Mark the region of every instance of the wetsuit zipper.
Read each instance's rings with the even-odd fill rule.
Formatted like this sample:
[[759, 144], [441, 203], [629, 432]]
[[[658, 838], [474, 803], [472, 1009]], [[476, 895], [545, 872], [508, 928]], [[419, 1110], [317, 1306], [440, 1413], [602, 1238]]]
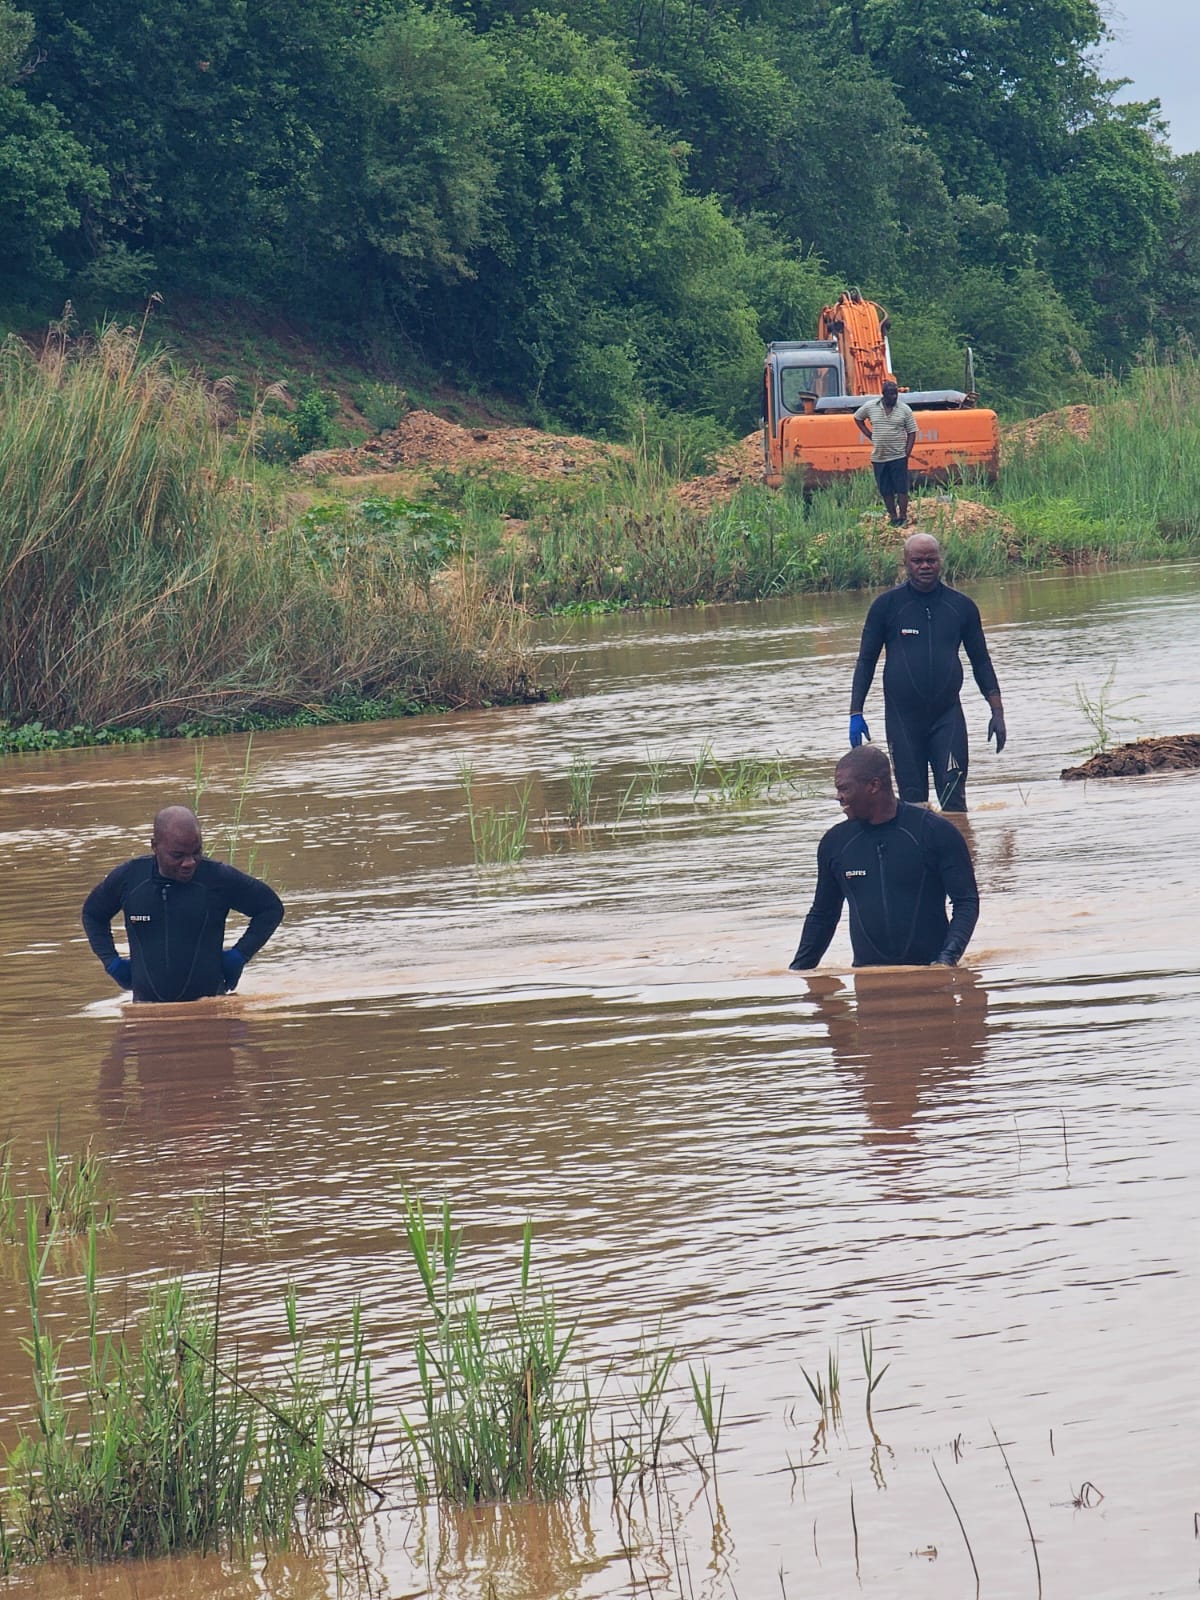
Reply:
[[886, 841], [879, 838], [876, 842], [877, 860], [879, 872], [882, 905], [888, 948], [890, 953], [892, 941], [892, 932], [890, 918], [890, 911], [887, 888], [887, 879], [884, 860], [886, 849]]
[[926, 635], [927, 639], [927, 656], [928, 660], [927, 681], [928, 705], [932, 706], [934, 700], [933, 687], [934, 676], [933, 672], [934, 658], [932, 616], [931, 607], [927, 604], [925, 608], [927, 623]]
[[164, 882], [159, 890], [163, 908], [164, 944], [164, 960], [166, 971], [170, 971], [170, 950], [169, 931], [170, 921], [167, 908], [168, 890], [168, 885]]

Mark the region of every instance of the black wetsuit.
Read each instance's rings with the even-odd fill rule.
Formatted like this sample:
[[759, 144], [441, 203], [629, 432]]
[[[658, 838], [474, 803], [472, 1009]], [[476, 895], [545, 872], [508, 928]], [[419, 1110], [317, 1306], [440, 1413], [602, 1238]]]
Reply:
[[[850, 932], [855, 966], [894, 965], [927, 965], [939, 960], [955, 963], [967, 946], [979, 914], [979, 896], [969, 850], [958, 827], [926, 809], [900, 801], [895, 818], [877, 825], [850, 819], [828, 830], [819, 844], [817, 886], [791, 969], [804, 970], [816, 967], [831, 942], [846, 900], [850, 908]], [[946, 898], [952, 902], [952, 919], [946, 916]]]
[[114, 870], [88, 895], [82, 910], [82, 923], [93, 951], [105, 966], [117, 955], [110, 924], [117, 911], [123, 912], [129, 943], [134, 1000], [146, 1002], [188, 1001], [225, 992], [227, 987], [221, 963], [227, 913], [234, 909], [251, 919], [234, 948], [247, 961], [259, 951], [283, 919], [284, 909], [279, 897], [266, 884], [224, 863], [202, 858], [188, 883], [161, 876], [153, 854], [128, 861]]
[[925, 594], [907, 582], [876, 598], [867, 613], [852, 685], [851, 711], [863, 709], [881, 649], [887, 647], [883, 679], [886, 735], [894, 766], [900, 799], [918, 803], [928, 800], [930, 767], [942, 810], [966, 811], [965, 787], [968, 768], [967, 729], [958, 695], [964, 680], [959, 648], [965, 648], [978, 686], [985, 699], [1000, 692], [985, 642], [979, 610], [971, 599], [940, 582]]

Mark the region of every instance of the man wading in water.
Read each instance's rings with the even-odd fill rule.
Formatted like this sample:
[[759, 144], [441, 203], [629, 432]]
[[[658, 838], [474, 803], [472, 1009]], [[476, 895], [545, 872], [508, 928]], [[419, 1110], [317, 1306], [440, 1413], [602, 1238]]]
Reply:
[[886, 380], [882, 387], [881, 399], [865, 402], [854, 414], [854, 420], [860, 431], [872, 444], [871, 462], [878, 489], [893, 526], [902, 526], [907, 521], [909, 489], [909, 461], [917, 436], [917, 425], [911, 408], [898, 398], [898, 386], [894, 380]]
[[[930, 810], [897, 800], [892, 787], [890, 765], [882, 751], [866, 745], [848, 752], [835, 768], [835, 790], [846, 820], [830, 829], [819, 843], [817, 886], [791, 970], [814, 969], [830, 945], [846, 901], [850, 908], [850, 934], [855, 966], [906, 965], [956, 966], [970, 939], [979, 914], [979, 896], [969, 850], [959, 829]], [[952, 903], [952, 918], [946, 916], [947, 898]]]
[[[86, 897], [81, 918], [92, 949], [118, 987], [132, 989], [135, 1002], [189, 1001], [235, 990], [245, 964], [265, 945], [284, 917], [283, 903], [268, 885], [226, 864], [203, 858], [200, 826], [194, 812], [180, 805], [162, 809], [154, 819], [150, 855], [131, 860], [116, 868]], [[226, 918], [231, 909], [250, 918], [248, 926], [231, 949], [223, 949]], [[110, 925], [118, 912], [123, 912], [130, 953], [129, 958], [118, 956]]]
[[1006, 747], [1006, 724], [998, 683], [986, 645], [979, 610], [972, 600], [941, 582], [941, 554], [937, 540], [926, 534], [913, 534], [904, 545], [906, 582], [875, 599], [866, 617], [852, 683], [849, 731], [849, 744], [855, 748], [871, 736], [863, 712], [881, 649], [886, 649], [883, 683], [886, 732], [901, 800], [919, 804], [928, 801], [930, 767], [942, 811], [967, 811], [968, 732], [959, 696], [963, 678], [960, 649], [965, 647], [979, 690], [992, 709], [986, 736], [996, 740], [997, 755]]

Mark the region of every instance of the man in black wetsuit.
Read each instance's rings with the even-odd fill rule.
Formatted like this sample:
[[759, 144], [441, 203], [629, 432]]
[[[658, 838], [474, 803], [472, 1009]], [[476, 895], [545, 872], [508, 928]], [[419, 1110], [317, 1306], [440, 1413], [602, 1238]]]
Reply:
[[886, 734], [901, 800], [920, 804], [928, 800], [930, 767], [943, 811], [965, 811], [968, 746], [966, 724], [959, 697], [963, 676], [959, 647], [965, 647], [978, 687], [992, 709], [986, 738], [995, 738], [998, 755], [1006, 744], [1006, 725], [997, 679], [988, 653], [978, 608], [968, 597], [942, 583], [939, 542], [928, 534], [915, 534], [906, 541], [904, 554], [907, 582], [876, 598], [867, 614], [852, 683], [849, 734], [852, 748], [870, 737], [863, 711], [881, 649], [887, 648], [883, 679]]
[[[847, 820], [829, 829], [819, 844], [817, 887], [790, 970], [808, 970], [817, 966], [834, 936], [844, 902], [849, 902], [851, 941], [855, 966], [904, 965], [956, 966], [974, 930], [979, 910], [978, 890], [967, 844], [956, 826], [927, 809], [896, 800], [885, 753], [868, 745], [850, 750], [835, 768], [835, 789]], [[952, 918], [946, 916], [946, 899], [951, 901]]]
[[[132, 990], [134, 1000], [145, 1002], [188, 1001], [235, 990], [245, 964], [262, 948], [281, 922], [285, 911], [279, 897], [264, 883], [228, 865], [204, 858], [199, 820], [189, 809], [174, 805], [159, 812], [154, 820], [150, 855], [136, 858], [115, 869], [88, 895], [82, 910], [82, 922], [92, 949], [119, 987]], [[223, 949], [226, 916], [233, 909], [250, 918], [248, 926], [231, 949]], [[123, 912], [130, 953], [129, 958], [118, 956], [110, 925], [118, 912]]]

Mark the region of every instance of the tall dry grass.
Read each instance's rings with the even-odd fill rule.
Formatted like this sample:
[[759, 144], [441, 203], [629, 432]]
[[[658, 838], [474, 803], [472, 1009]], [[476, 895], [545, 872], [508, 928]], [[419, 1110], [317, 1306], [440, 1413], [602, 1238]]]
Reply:
[[314, 548], [304, 527], [277, 520], [277, 509], [222, 434], [216, 398], [201, 380], [143, 352], [136, 333], [112, 328], [81, 348], [56, 329], [39, 355], [13, 340], [0, 347], [0, 717], [17, 724], [35, 719], [54, 726], [152, 724], [166, 729], [195, 717], [286, 711], [350, 697], [462, 705], [523, 698], [535, 690], [521, 611], [477, 581], [464, 555], [435, 583], [411, 566], [402, 548], [347, 548], [334, 563]]

